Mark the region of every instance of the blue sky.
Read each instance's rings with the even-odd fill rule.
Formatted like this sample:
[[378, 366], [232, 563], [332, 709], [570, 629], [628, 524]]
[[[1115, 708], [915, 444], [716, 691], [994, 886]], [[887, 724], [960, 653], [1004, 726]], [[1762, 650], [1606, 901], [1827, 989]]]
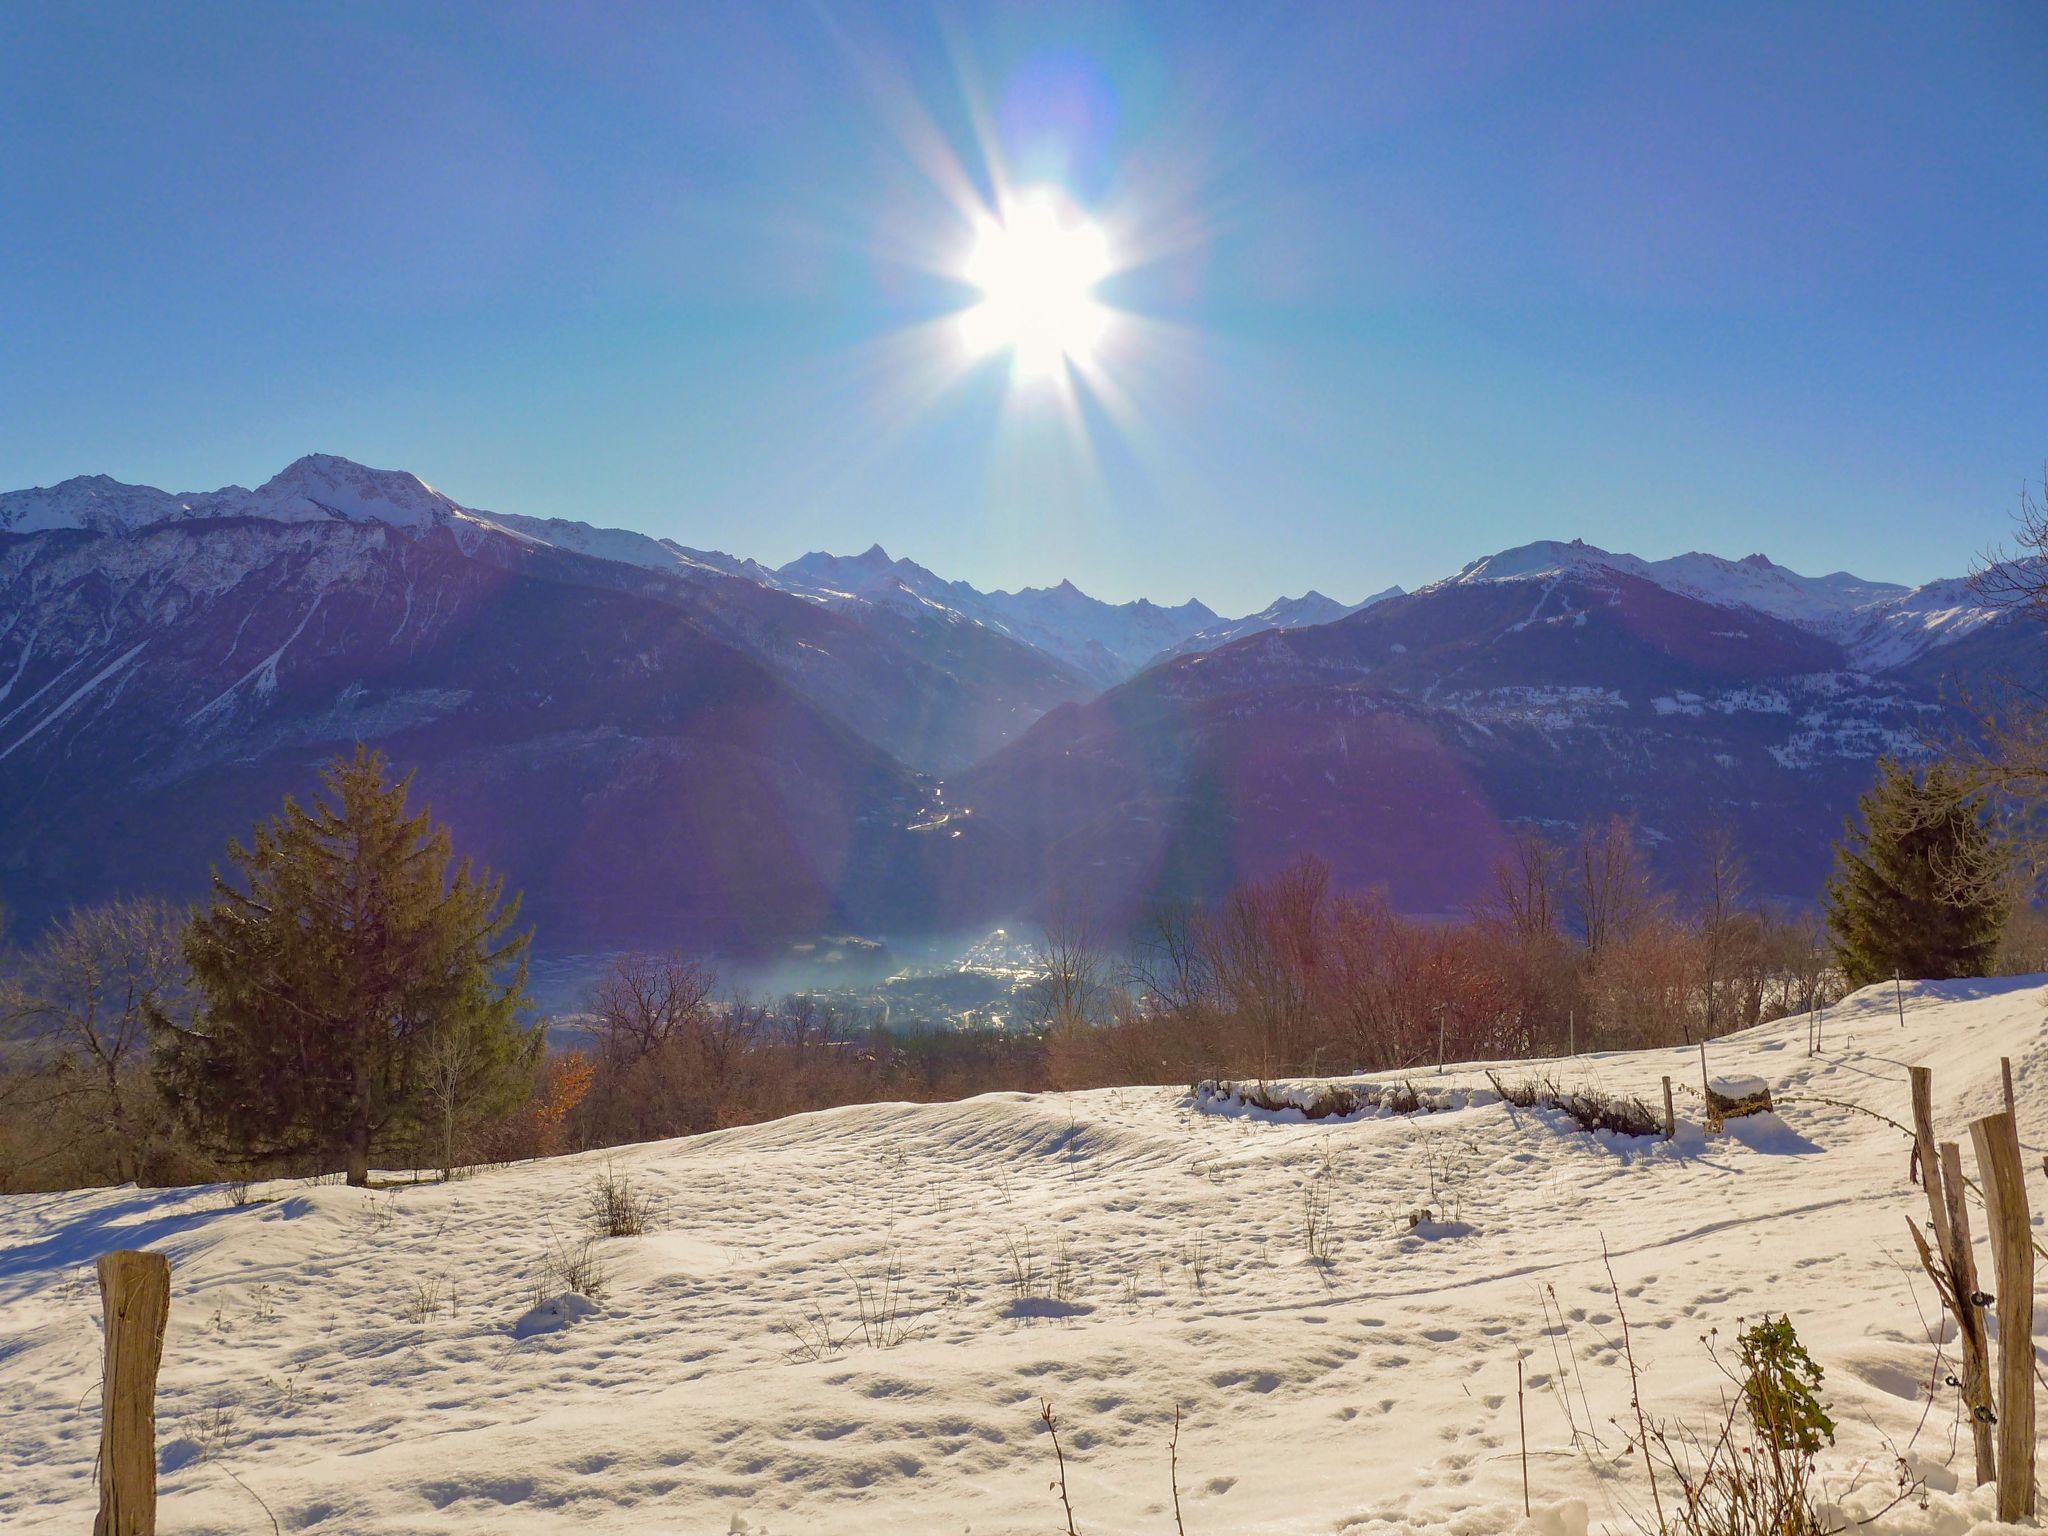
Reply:
[[[0, 486], [99, 471], [182, 490], [258, 481], [306, 450], [412, 469], [469, 505], [629, 526], [771, 560], [874, 542], [987, 588], [1073, 579], [1095, 593], [1247, 609], [1312, 586], [1347, 599], [1537, 537], [1577, 537], [1655, 557], [1693, 547], [1903, 580], [1956, 572], [1993, 539], [2048, 448], [2048, 10], [2038, 5], [857, 5], [701, 0], [679, 7], [16, 4], [0, 7]], [[1056, 186], [1103, 224], [1128, 265], [1101, 292], [1124, 319], [1097, 378], [1061, 392], [961, 358], [948, 317], [974, 297], [955, 276], [968, 236], [960, 203], [997, 187]]]

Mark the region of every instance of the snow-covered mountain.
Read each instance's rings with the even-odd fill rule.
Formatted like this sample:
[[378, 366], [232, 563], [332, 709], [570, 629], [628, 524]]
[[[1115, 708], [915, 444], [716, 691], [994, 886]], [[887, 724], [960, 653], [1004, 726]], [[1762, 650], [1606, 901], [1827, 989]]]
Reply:
[[986, 593], [875, 547], [857, 556], [811, 553], [780, 568], [635, 532], [467, 507], [413, 475], [312, 454], [256, 488], [173, 494], [93, 476], [0, 496], [0, 849], [0, 897], [29, 922], [111, 889], [194, 890], [211, 858], [334, 750], [366, 739], [410, 765], [467, 845], [525, 889], [558, 941], [687, 934], [766, 943], [821, 922], [873, 929], [1015, 917], [1055, 888], [1084, 885], [1131, 912], [1160, 895], [1201, 897], [1302, 850], [1326, 856], [1349, 883], [1387, 883], [1411, 910], [1447, 911], [1469, 896], [1505, 830], [1629, 812], [1678, 849], [1706, 816], [1732, 820], [1750, 841], [1768, 890], [1810, 895], [1829, 840], [1880, 751], [1909, 750], [1953, 707], [1953, 683], [2040, 670], [2040, 635], [1954, 579], [1912, 588], [1697, 553], [1652, 561], [1571, 541], [1506, 549], [1426, 588], [1345, 605], [1313, 591], [1230, 621], [1201, 604], [1103, 603], [1072, 585]]
[[1131, 676], [1162, 651], [1218, 619], [1213, 611], [1193, 599], [1170, 609], [1143, 599], [1115, 605], [1093, 598], [1065, 580], [1055, 587], [983, 592], [966, 583], [946, 581], [911, 561], [891, 558], [878, 544], [857, 557], [812, 552], [778, 569], [774, 578], [788, 589], [830, 601], [855, 601], [927, 609], [978, 623], [1051, 655], [1101, 687]]
[[64, 530], [83, 530], [99, 533], [122, 533], [158, 522], [229, 515], [252, 494], [235, 485], [212, 492], [169, 493], [152, 487], [126, 484], [104, 475], [78, 476], [54, 486], [0, 493], [0, 532], [26, 534]]
[[1343, 604], [1313, 589], [1296, 598], [1281, 598], [1256, 613], [1234, 620], [1223, 620], [1192, 633], [1154, 658], [1153, 663], [1166, 661], [1175, 656], [1213, 650], [1246, 636], [1270, 630], [1303, 628], [1333, 622], [1385, 600], [1402, 595], [1405, 590], [1396, 584], [1355, 604]]
[[1434, 588], [1505, 582], [1553, 582], [1566, 577], [1598, 580], [1603, 573], [1631, 576], [1716, 607], [1755, 611], [1843, 644], [1850, 665], [1874, 671], [1892, 667], [1998, 619], [2002, 610], [1960, 578], [1938, 580], [1919, 587], [1870, 580], [1842, 571], [1819, 577], [1800, 575], [1757, 553], [1735, 560], [1695, 551], [1656, 561], [1575, 541], [1537, 541], [1472, 562]]
[[1089, 702], [1054, 711], [952, 786], [988, 834], [983, 847], [1018, 859], [980, 876], [994, 890], [1086, 889], [1117, 920], [1136, 918], [1162, 901], [1199, 900], [1307, 854], [1326, 861], [1344, 887], [1385, 889], [1408, 912], [1455, 913], [1486, 889], [1492, 863], [1518, 827], [1563, 834], [1616, 813], [1634, 817], [1670, 878], [1684, 880], [1710, 826], [1734, 827], [1761, 889], [1782, 900], [1811, 900], [1822, 886], [1831, 842], [1882, 753], [1911, 754], [1956, 723], [1957, 684], [2039, 675], [2048, 664], [2048, 636], [2027, 619], [1982, 602], [1962, 582], [1903, 589], [1846, 577], [1802, 578], [1759, 560], [1724, 562], [1699, 555], [1652, 563], [1574, 543], [1544, 543], [1477, 560], [1454, 577], [1324, 624], [1254, 633], [1204, 653], [1176, 656]]

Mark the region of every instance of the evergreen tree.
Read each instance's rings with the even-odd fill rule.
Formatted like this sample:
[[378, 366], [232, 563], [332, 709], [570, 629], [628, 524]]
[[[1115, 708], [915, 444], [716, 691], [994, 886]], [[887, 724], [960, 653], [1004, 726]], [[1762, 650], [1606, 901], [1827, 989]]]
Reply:
[[365, 1185], [372, 1148], [425, 1130], [434, 1117], [434, 1062], [454, 1050], [464, 1062], [473, 1111], [508, 1110], [529, 1081], [542, 1044], [541, 1030], [524, 1026], [527, 935], [512, 933], [518, 902], [500, 907], [502, 882], [474, 875], [467, 860], [453, 867], [450, 839], [426, 814], [406, 811], [410, 778], [392, 783], [383, 756], [358, 746], [352, 758], [335, 758], [322, 772], [324, 798], [306, 810], [287, 797], [282, 814], [256, 829], [251, 845], [229, 844], [239, 886], [215, 871], [213, 901], [194, 916], [184, 940], [201, 1006], [189, 1028], [158, 1019], [158, 1068], [165, 1093], [204, 1145], [245, 1158], [308, 1155], [345, 1166], [350, 1184]]
[[1989, 971], [2011, 904], [2004, 881], [1985, 877], [2002, 856], [1982, 808], [1947, 764], [1935, 763], [1918, 776], [1893, 759], [1880, 759], [1878, 783], [1860, 799], [1861, 827], [1852, 820], [1836, 850], [1836, 871], [1828, 886], [1828, 924], [1836, 957], [1851, 985], [1860, 986], [1897, 976], [1931, 979], [1984, 975]]

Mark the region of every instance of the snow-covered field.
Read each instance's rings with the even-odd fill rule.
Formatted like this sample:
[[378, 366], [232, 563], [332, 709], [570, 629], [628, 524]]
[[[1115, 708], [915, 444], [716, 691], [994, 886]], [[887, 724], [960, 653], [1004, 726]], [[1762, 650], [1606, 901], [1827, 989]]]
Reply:
[[[1785, 1310], [1824, 1367], [1842, 1438], [1825, 1465], [1860, 1509], [1889, 1494], [1894, 1443], [1934, 1490], [1875, 1529], [1960, 1534], [1990, 1506], [1955, 1489], [1954, 1391], [1929, 1396], [1936, 1302], [1909, 1260], [1905, 1218], [1922, 1210], [1899, 1131], [1822, 1097], [1907, 1119], [1906, 1064], [1933, 1064], [1938, 1134], [1964, 1140], [1967, 1118], [1999, 1108], [1999, 1056], [2011, 1056], [2030, 1165], [2048, 1138], [2048, 990], [2036, 979], [1907, 987], [1902, 1030], [1887, 986], [1830, 1010], [1824, 1056], [1809, 1059], [1803, 1019], [1766, 1026], [1711, 1046], [1715, 1073], [1756, 1073], [1784, 1100], [1783, 1123], [1713, 1140], [1619, 1141], [1577, 1133], [1552, 1114], [1487, 1103], [1431, 1115], [1310, 1124], [1194, 1109], [1180, 1087], [850, 1108], [699, 1138], [561, 1159], [383, 1193], [279, 1182], [239, 1209], [217, 1188], [0, 1198], [0, 1529], [77, 1532], [90, 1524], [99, 1342], [93, 1256], [128, 1245], [165, 1251], [175, 1269], [159, 1414], [165, 1532], [263, 1532], [325, 1532], [1040, 1533], [1064, 1528], [1039, 1401], [1056, 1405], [1077, 1523], [1085, 1533], [1173, 1532], [1168, 1442], [1179, 1405], [1178, 1488], [1187, 1533], [1576, 1530], [1624, 1529], [1648, 1499], [1637, 1458], [1623, 1453], [1628, 1384], [1600, 1247], [1608, 1247], [1654, 1411], [1703, 1415], [1719, 1396], [1703, 1333]], [[576, 1241], [584, 1192], [609, 1161], [660, 1201], [648, 1234], [596, 1243], [611, 1279], [596, 1310], [551, 1332], [517, 1328], [550, 1244]], [[1662, 1073], [1689, 1087], [1679, 1112], [1698, 1116], [1696, 1053], [1587, 1055], [1557, 1075], [1656, 1097]], [[1523, 1524], [1515, 1381], [1522, 1356], [1534, 1521]], [[860, 1291], [878, 1311], [893, 1266], [901, 1303], [873, 1346], [862, 1337]], [[1327, 1261], [1310, 1258], [1303, 1217], [1327, 1195]], [[1422, 1084], [1484, 1086], [1475, 1070]]]

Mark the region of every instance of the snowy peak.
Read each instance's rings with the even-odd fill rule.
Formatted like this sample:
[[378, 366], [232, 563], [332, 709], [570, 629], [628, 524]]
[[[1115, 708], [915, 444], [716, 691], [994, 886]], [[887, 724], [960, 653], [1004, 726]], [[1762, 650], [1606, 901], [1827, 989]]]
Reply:
[[1843, 571], [1817, 577], [1804, 576], [1780, 566], [1758, 553], [1736, 561], [1694, 551], [1643, 566], [1650, 578], [1673, 590], [1717, 605], [1750, 607], [1795, 624], [1822, 627], [1835, 618], [1871, 604], [1899, 597], [1911, 590], [1902, 585], [1868, 580]]
[[439, 526], [462, 514], [463, 508], [407, 471], [372, 469], [335, 455], [311, 454], [299, 459], [248, 496], [243, 512], [280, 521], [314, 521], [332, 519], [361, 522], [374, 521], [412, 530]]
[[[1213, 649], [1250, 634], [1330, 623], [1401, 592], [1396, 586], [1351, 606], [1312, 590], [1238, 619], [1224, 619], [1196, 599], [1168, 607], [1143, 599], [1113, 605], [1091, 596], [1066, 579], [1054, 586], [985, 592], [892, 555], [877, 542], [855, 556], [814, 550], [777, 569], [630, 530], [468, 509], [407, 471], [370, 468], [334, 454], [304, 455], [253, 491], [234, 485], [210, 492], [171, 493], [94, 474], [0, 496], [0, 533], [31, 534], [69, 529], [116, 536], [169, 521], [246, 517], [293, 523], [374, 523], [420, 535], [453, 525], [464, 548], [492, 535], [698, 579], [717, 573], [836, 606], [862, 605], [979, 626], [1041, 651], [1083, 678], [1107, 686], [1169, 656]], [[1474, 584], [1579, 580], [1610, 588], [1626, 577], [1714, 606], [1760, 613], [1841, 644], [1851, 665], [1870, 670], [1893, 666], [1994, 620], [1999, 612], [1957, 581], [1915, 589], [1841, 572], [1802, 576], [1755, 552], [1735, 560], [1696, 551], [1653, 561], [1574, 540], [1538, 540], [1475, 560], [1425, 593]]]
[[1193, 633], [1160, 655], [1156, 660], [1210, 651], [1250, 635], [1275, 630], [1296, 629], [1331, 623], [1405, 593], [1398, 584], [1374, 594], [1355, 604], [1343, 604], [1313, 589], [1296, 598], [1280, 598], [1258, 612], [1237, 620], [1217, 621]]
[[1520, 546], [1468, 563], [1458, 574], [1434, 585], [1431, 589], [1488, 582], [1548, 580], [1570, 575], [1616, 573], [1640, 578], [1675, 592], [1721, 606], [1745, 606], [1794, 622], [1818, 622], [1826, 617], [1903, 595], [1910, 590], [1902, 585], [1868, 580], [1843, 571], [1812, 578], [1786, 569], [1759, 552], [1736, 560], [1695, 551], [1652, 562], [1632, 554], [1611, 552], [1577, 539], [1570, 541], [1543, 540]]
[[0, 494], [0, 529], [20, 534], [76, 528], [102, 534], [121, 534], [166, 521], [243, 516], [290, 522], [335, 520], [379, 522], [414, 530], [441, 525], [464, 512], [456, 503], [407, 472], [371, 469], [335, 455], [311, 454], [296, 461], [253, 492], [235, 485], [206, 493], [168, 493], [152, 487], [124, 484], [104, 475], [77, 477], [54, 486]]
[[75, 477], [50, 487], [38, 487], [0, 494], [0, 531], [24, 534], [71, 529], [117, 534], [164, 521], [216, 516], [249, 496], [249, 491], [237, 485], [206, 493], [169, 493], [153, 487], [126, 484], [103, 474]]
[[1488, 582], [1550, 579], [1569, 574], [1615, 570], [1630, 574], [1644, 574], [1645, 563], [1631, 555], [1617, 555], [1575, 539], [1570, 541], [1542, 540], [1505, 550], [1467, 564], [1456, 575], [1434, 584], [1431, 589]]
[[1479, 583], [1629, 576], [1712, 606], [1757, 612], [1841, 644], [1851, 665], [1870, 671], [1894, 666], [1996, 619], [2001, 610], [1978, 595], [1964, 578], [1939, 580], [1917, 588], [1864, 578], [1842, 570], [1813, 577], [1793, 572], [1757, 552], [1735, 560], [1696, 551], [1653, 561], [1576, 541], [1538, 541], [1473, 562], [1429, 591]]
[[908, 560], [894, 560], [878, 542], [860, 555], [844, 556], [815, 550], [787, 563], [773, 573], [794, 590], [810, 591], [820, 595], [866, 595], [895, 585], [923, 597], [948, 586], [932, 572]]

